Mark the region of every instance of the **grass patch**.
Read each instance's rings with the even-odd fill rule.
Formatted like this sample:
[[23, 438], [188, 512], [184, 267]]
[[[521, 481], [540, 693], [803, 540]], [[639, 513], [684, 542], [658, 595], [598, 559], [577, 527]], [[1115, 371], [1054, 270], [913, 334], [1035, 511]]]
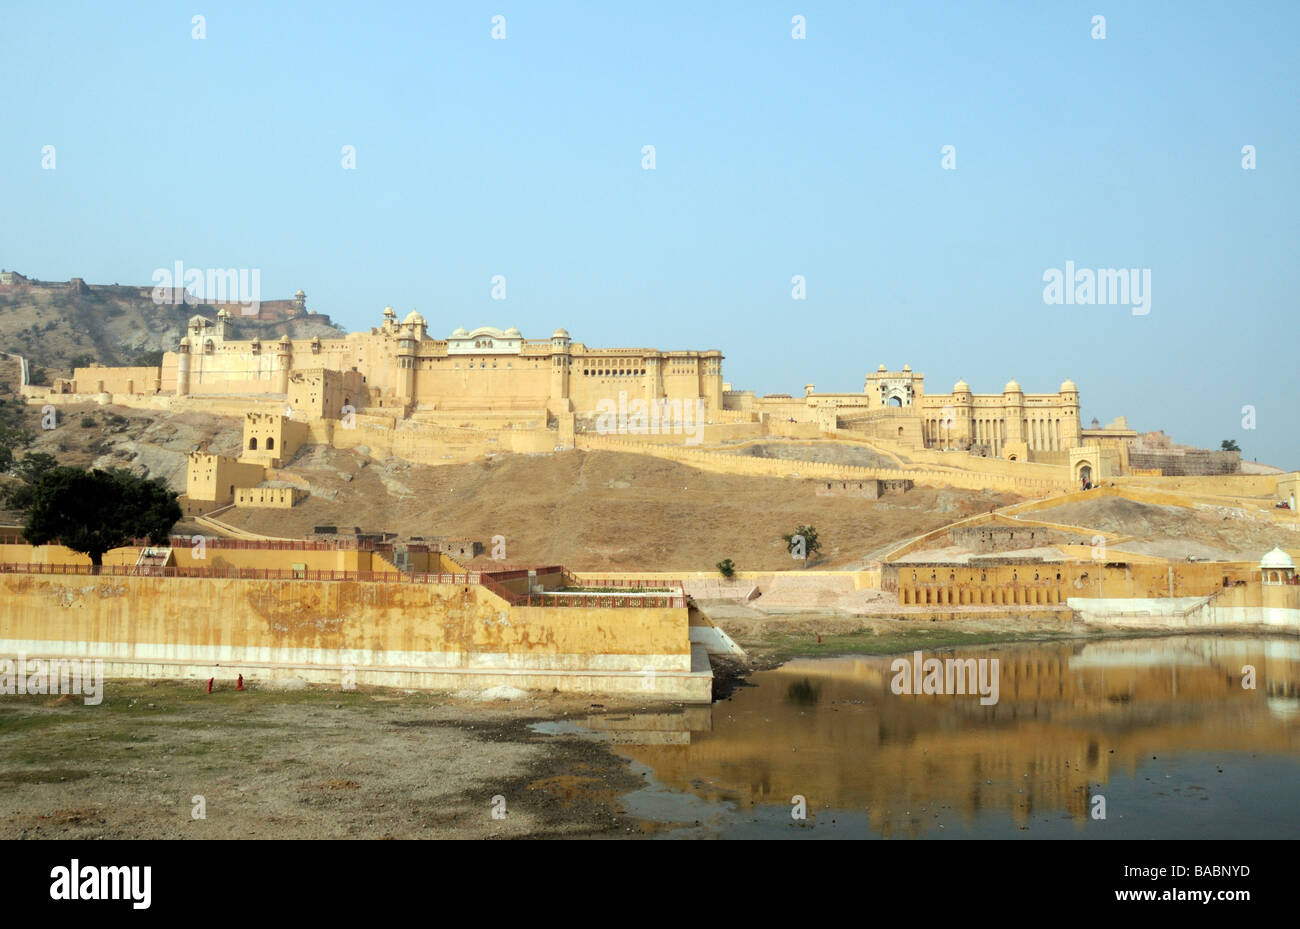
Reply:
[[0, 785], [9, 786], [16, 786], [24, 784], [34, 784], [55, 783], [75, 781], [89, 776], [89, 771], [69, 768], [46, 768], [44, 769], [10, 770], [0, 771]]
[[1074, 637], [1068, 633], [1055, 634], [1041, 631], [1014, 632], [981, 631], [969, 632], [944, 628], [919, 628], [915, 630], [881, 633], [864, 630], [843, 634], [823, 634], [819, 643], [815, 634], [770, 635], [763, 639], [760, 647], [782, 661], [800, 657], [826, 657], [842, 655], [888, 655], [923, 649], [940, 649], [1040, 641]]

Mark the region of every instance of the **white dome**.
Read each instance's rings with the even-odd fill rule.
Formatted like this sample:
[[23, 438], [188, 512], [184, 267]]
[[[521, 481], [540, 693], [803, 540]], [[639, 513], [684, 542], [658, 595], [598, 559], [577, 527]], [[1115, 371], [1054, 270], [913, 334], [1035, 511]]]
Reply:
[[521, 332], [515, 327], [510, 327], [505, 331], [504, 336], [511, 338], [516, 338], [521, 337]]
[[462, 327], [458, 327], [451, 335], [452, 338], [458, 338], [467, 337], [469, 334], [467, 330]]
[[883, 363], [879, 365], [877, 370], [881, 373], [887, 372], [887, 366]]
[[1060, 385], [1060, 393], [1078, 392], [1077, 386], [1071, 379], [1067, 379]]
[[554, 331], [552, 338], [569, 338], [569, 334], [567, 330], [561, 327]]
[[960, 380], [954, 385], [953, 392], [956, 393], [969, 393], [970, 391], [969, 385], [964, 380]]
[[1293, 559], [1289, 554], [1277, 547], [1276, 547], [1262, 557], [1260, 564], [1261, 569], [1270, 569], [1295, 570], [1295, 563]]
[[1022, 392], [1021, 386], [1013, 379], [1006, 384], [1004, 388], [1004, 393], [1017, 393]]
[[404, 320], [404, 324], [411, 324], [423, 326], [426, 325], [425, 319], [415, 310], [413, 310]]

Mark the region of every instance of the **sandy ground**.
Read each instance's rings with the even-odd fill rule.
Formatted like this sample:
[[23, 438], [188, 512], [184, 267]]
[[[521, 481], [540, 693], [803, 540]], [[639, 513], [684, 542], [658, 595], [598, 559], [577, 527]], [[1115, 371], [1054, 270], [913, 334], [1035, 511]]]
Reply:
[[558, 564], [577, 570], [713, 570], [716, 563], [730, 557], [738, 570], [786, 570], [791, 564], [782, 536], [807, 523], [817, 528], [824, 558], [817, 567], [854, 567], [888, 544], [1016, 500], [1008, 494], [925, 488], [879, 499], [816, 496], [815, 482], [706, 473], [674, 462], [625, 453], [576, 451], [544, 456], [505, 456], [493, 462], [423, 466], [396, 460], [370, 462], [358, 453], [319, 448], [297, 458], [291, 468], [311, 481], [314, 495], [288, 511], [230, 510], [219, 517], [239, 527], [270, 535], [299, 537], [318, 525], [359, 526], [427, 537], [448, 536], [489, 542], [495, 535], [505, 537], [507, 563]]
[[[0, 838], [466, 838], [624, 835], [640, 827], [620, 816], [614, 797], [641, 784], [619, 757], [599, 743], [535, 733], [529, 723], [618, 711], [589, 700], [549, 695], [486, 703], [429, 693], [235, 690], [230, 683], [208, 696], [199, 682], [108, 681], [103, 704], [91, 707], [69, 697], [0, 697]], [[192, 818], [196, 796], [205, 798], [206, 819]], [[493, 818], [494, 797], [504, 797], [505, 818]]]
[[1180, 559], [1190, 556], [1205, 560], [1256, 560], [1275, 545], [1292, 546], [1296, 545], [1296, 533], [1244, 509], [1232, 507], [1183, 507], [1148, 504], [1115, 497], [1101, 497], [1097, 499], [1067, 503], [1032, 513], [1032, 519], [1085, 526], [1129, 536], [1114, 546], [1123, 550]]

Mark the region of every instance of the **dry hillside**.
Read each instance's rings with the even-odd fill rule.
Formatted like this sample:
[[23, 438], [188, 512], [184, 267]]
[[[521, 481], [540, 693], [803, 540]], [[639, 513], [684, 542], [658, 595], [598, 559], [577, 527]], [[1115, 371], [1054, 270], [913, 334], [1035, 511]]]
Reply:
[[1027, 514], [1027, 518], [1089, 527], [1130, 537], [1114, 544], [1121, 550], [1177, 558], [1193, 557], [1208, 560], [1257, 560], [1273, 546], [1295, 547], [1296, 533], [1243, 509], [1228, 507], [1197, 506], [1185, 507], [1142, 503], [1118, 497], [1101, 496], [1094, 499], [1072, 502]]
[[888, 543], [1012, 501], [1009, 495], [923, 488], [875, 501], [851, 497], [818, 497], [812, 482], [707, 473], [670, 461], [624, 453], [575, 451], [547, 456], [503, 456], [491, 461], [431, 467], [394, 460], [371, 462], [357, 453], [315, 447], [299, 455], [291, 469], [309, 480], [313, 495], [290, 511], [230, 510], [220, 517], [240, 527], [271, 535], [298, 536], [318, 525], [340, 525], [394, 531], [405, 535], [462, 537], [487, 542], [494, 536], [504, 536], [509, 563], [561, 563], [574, 568], [606, 570], [711, 570], [720, 559], [731, 558], [740, 569], [781, 569], [793, 566], [780, 537], [807, 523], [818, 529], [827, 566], [855, 565]]
[[[199, 315], [215, 318], [214, 308], [153, 303], [148, 288], [137, 286], [91, 285], [82, 290], [58, 284], [0, 292], [0, 351], [16, 352], [27, 358], [34, 368], [33, 381], [46, 384], [49, 376], [69, 376], [74, 359], [85, 358], [108, 365], [129, 365], [143, 354], [175, 349], [190, 316]], [[284, 331], [297, 338], [337, 337], [340, 332], [317, 316], [263, 324], [251, 319], [236, 319], [236, 332], [242, 338], [274, 338]]]
[[[818, 528], [825, 566], [855, 565], [890, 543], [1014, 500], [1010, 495], [924, 488], [874, 501], [851, 497], [817, 497], [813, 482], [712, 474], [669, 461], [623, 453], [575, 451], [556, 455], [502, 456], [469, 464], [432, 466], [391, 459], [376, 461], [359, 452], [312, 446], [302, 449], [285, 469], [308, 486], [312, 495], [291, 510], [227, 510], [220, 518], [233, 525], [276, 537], [302, 537], [319, 525], [355, 526], [413, 536], [452, 536], [489, 543], [493, 536], [504, 535], [509, 563], [560, 563], [579, 569], [638, 570], [711, 570], [722, 558], [731, 558], [740, 569], [778, 569], [792, 566], [780, 537], [806, 523]], [[65, 465], [127, 467], [141, 476], [163, 476], [179, 492], [184, 492], [186, 455], [197, 448], [228, 455], [239, 454], [241, 422], [236, 418], [154, 412], [89, 404], [61, 409], [58, 429], [36, 432], [31, 451], [49, 452]], [[18, 522], [17, 514], [0, 514], [3, 522]], [[184, 522], [179, 532], [204, 531]]]

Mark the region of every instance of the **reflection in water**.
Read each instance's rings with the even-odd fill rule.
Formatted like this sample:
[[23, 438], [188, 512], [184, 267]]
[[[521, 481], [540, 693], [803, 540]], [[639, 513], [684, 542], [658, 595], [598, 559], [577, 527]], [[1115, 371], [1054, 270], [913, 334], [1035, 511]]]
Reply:
[[[693, 719], [666, 713], [642, 741], [633, 731], [656, 717], [645, 715], [629, 722], [619, 751], [648, 766], [659, 785], [691, 794], [728, 812], [720, 834], [790, 834], [790, 798], [805, 795], [812, 823], [866, 836], [1057, 835], [1099, 837], [1192, 835], [1300, 837], [1300, 641], [1203, 636], [960, 650], [943, 656], [1000, 659], [1000, 701], [983, 707], [978, 696], [894, 695], [889, 657], [809, 659], [753, 675], [752, 684], [712, 708], [711, 728], [703, 732], [698, 708]], [[1091, 820], [1092, 796], [1106, 796], [1106, 821]]]
[[821, 690], [820, 684], [813, 684], [810, 678], [805, 677], [799, 680], [791, 682], [787, 685], [786, 694], [788, 702], [798, 705], [807, 706], [815, 706], [820, 698]]

